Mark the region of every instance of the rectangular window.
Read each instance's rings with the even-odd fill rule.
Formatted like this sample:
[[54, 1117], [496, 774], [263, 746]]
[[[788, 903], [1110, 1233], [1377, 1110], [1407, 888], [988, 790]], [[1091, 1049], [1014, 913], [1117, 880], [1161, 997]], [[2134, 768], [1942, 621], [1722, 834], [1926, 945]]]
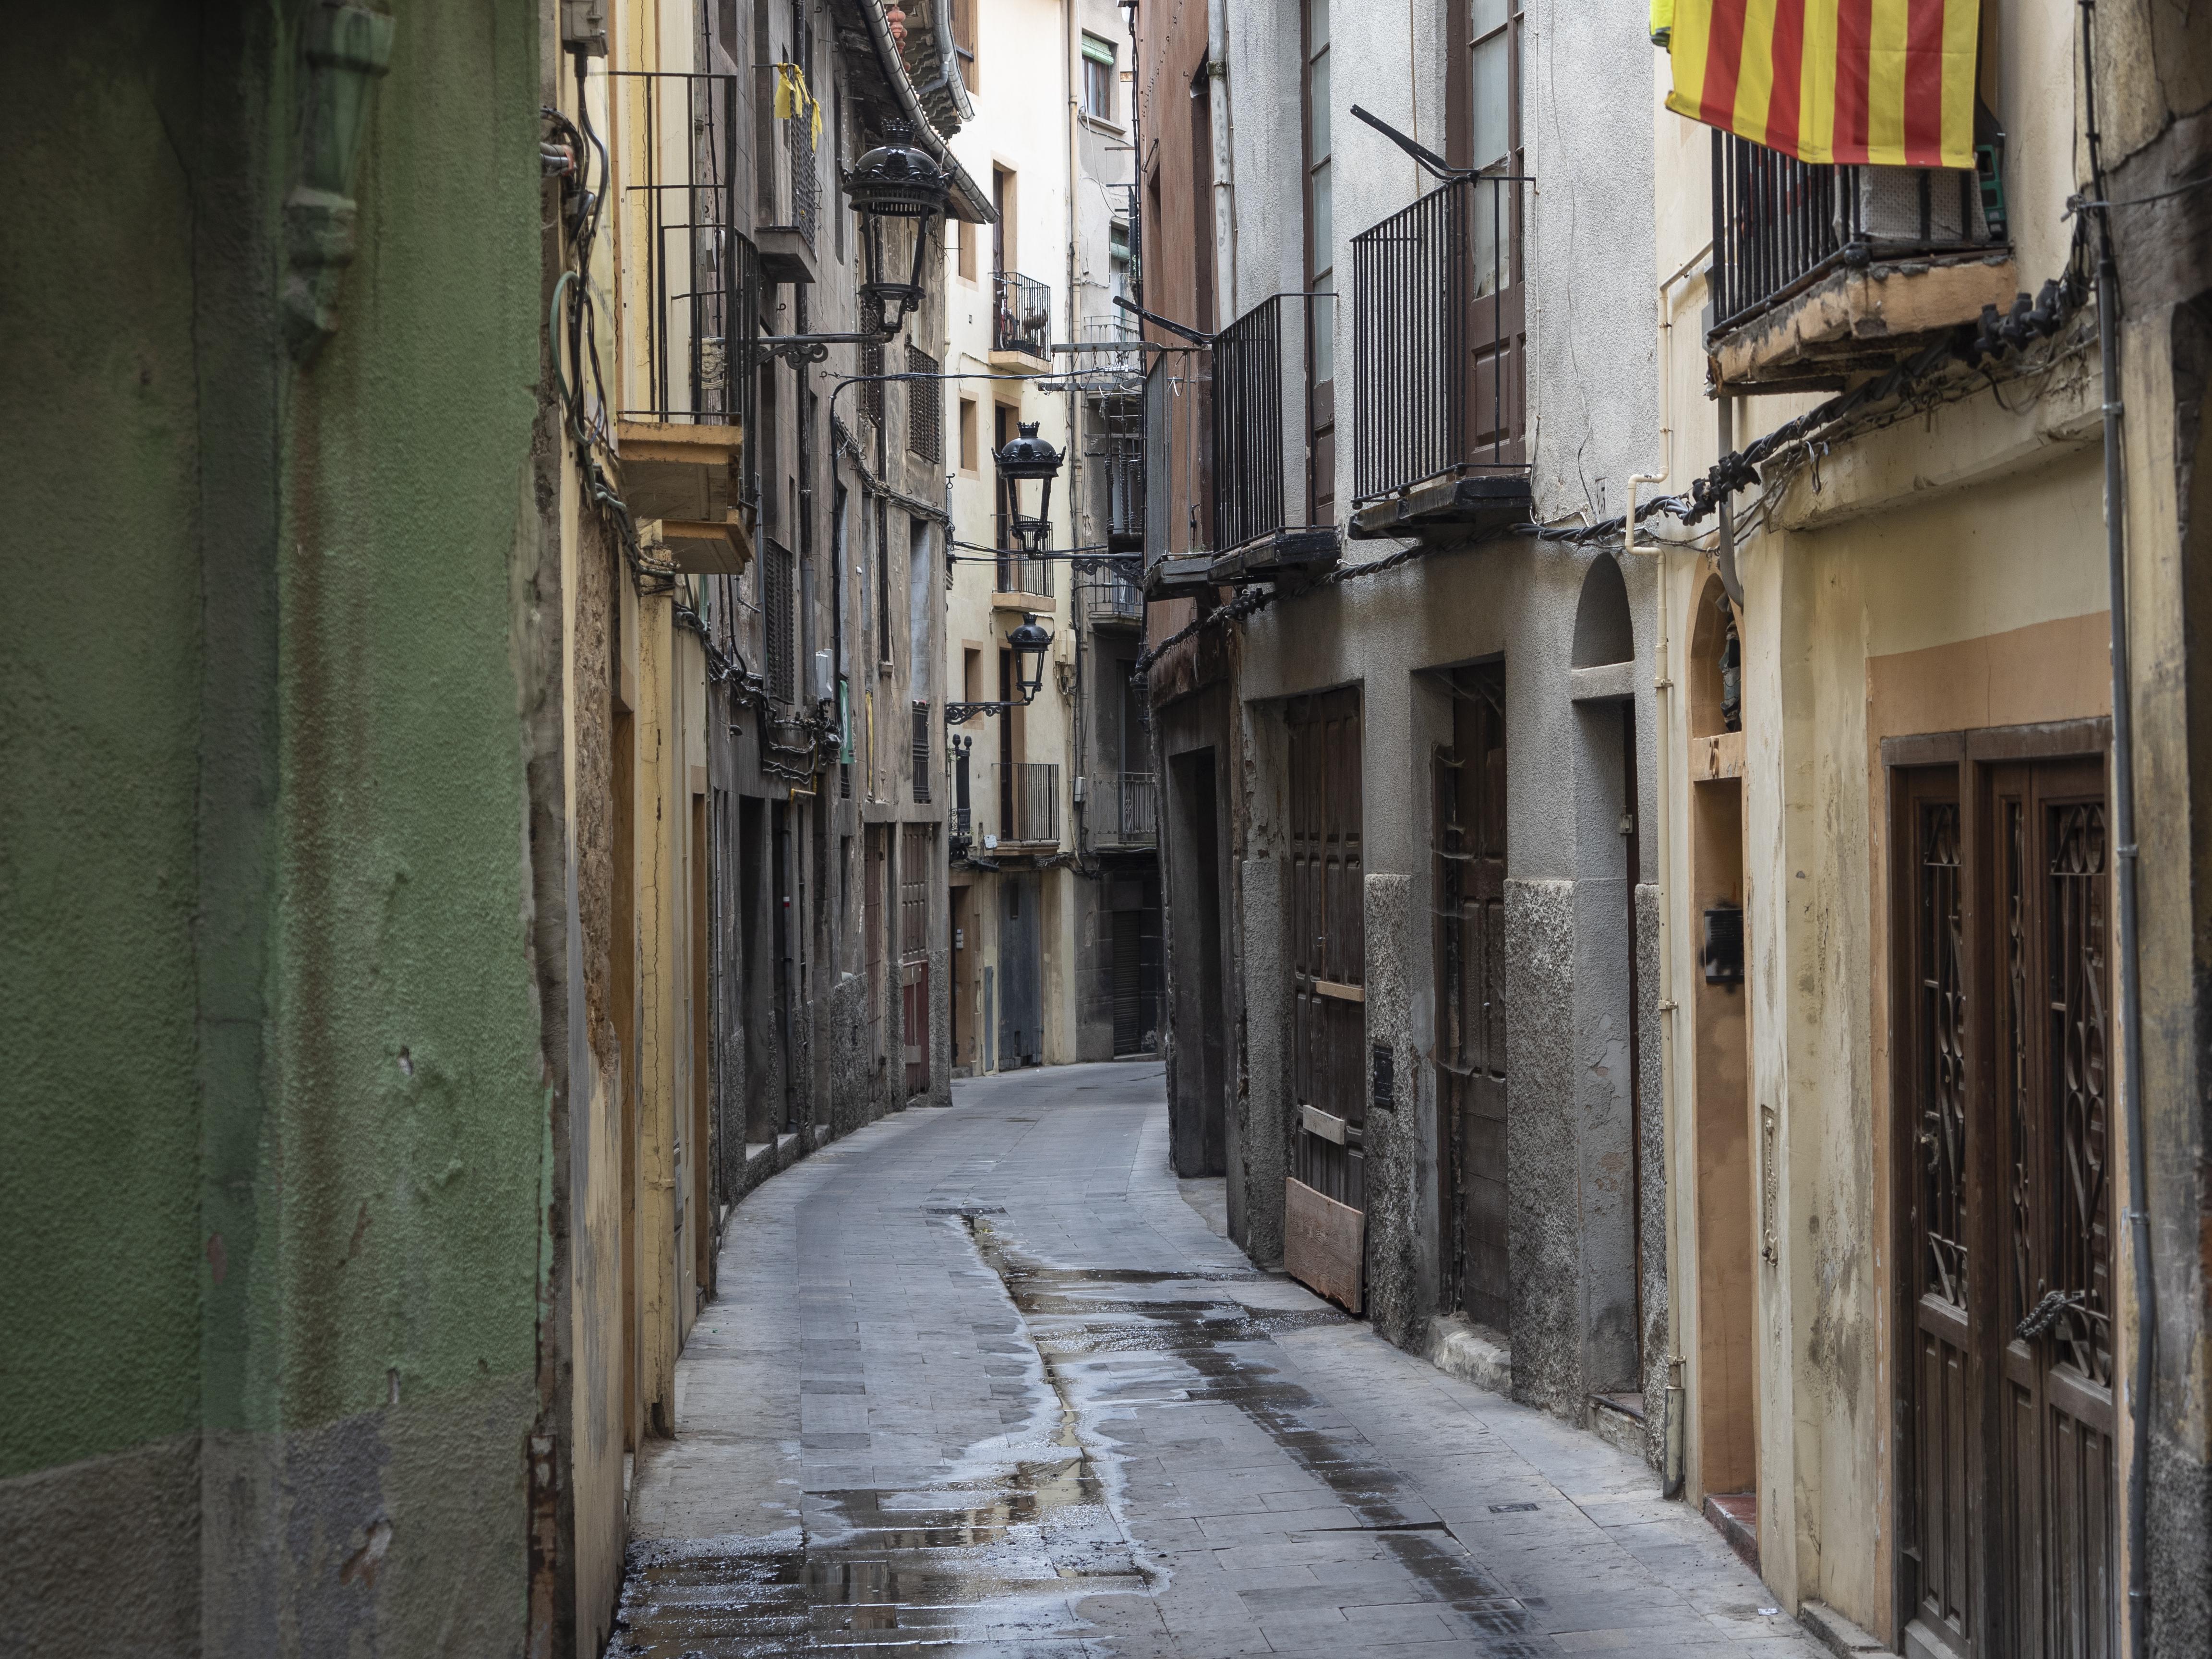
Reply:
[[1101, 122], [1114, 121], [1114, 98], [1116, 78], [1115, 47], [1111, 44], [1087, 33], [1082, 39], [1083, 73], [1083, 107], [1085, 114]]
[[[884, 386], [880, 378], [863, 380], [857, 391], [860, 414], [879, 427], [884, 417]], [[865, 377], [879, 377], [884, 373], [882, 342], [872, 340], [860, 344], [857, 374]]]
[[978, 470], [978, 441], [977, 403], [973, 399], [963, 398], [959, 400], [958, 454], [959, 465], [963, 471], [973, 472]]
[[[910, 453], [933, 465], [941, 465], [944, 459], [941, 415], [942, 386], [935, 380], [915, 380], [907, 383], [908, 422], [908, 445]], [[935, 375], [940, 368], [937, 360], [910, 344], [906, 349], [906, 373], [916, 375]]]
[[769, 696], [777, 702], [789, 704], [796, 696], [793, 624], [793, 555], [780, 544], [770, 541], [763, 564], [763, 601]]
[[1017, 204], [1017, 176], [1008, 169], [994, 167], [993, 171], [993, 198], [996, 218], [992, 228], [992, 268], [995, 276], [1013, 269], [1017, 252], [1013, 219]]
[[948, 219], [947, 234], [952, 240], [957, 253], [956, 265], [957, 276], [971, 283], [976, 279], [978, 230], [976, 226], [958, 219]]
[[912, 784], [914, 799], [919, 803], [927, 803], [931, 799], [932, 742], [930, 703], [924, 700], [915, 702], [912, 708]]

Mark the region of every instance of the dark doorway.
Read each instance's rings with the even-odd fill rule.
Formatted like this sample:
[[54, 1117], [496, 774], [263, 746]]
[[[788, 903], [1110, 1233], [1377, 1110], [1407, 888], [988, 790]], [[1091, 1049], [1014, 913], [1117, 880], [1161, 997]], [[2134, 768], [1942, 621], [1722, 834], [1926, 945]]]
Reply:
[[1434, 753], [1433, 856], [1436, 902], [1436, 1022], [1445, 1228], [1442, 1267], [1445, 1304], [1501, 1332], [1510, 1329], [1505, 1000], [1503, 988], [1507, 766], [1503, 664], [1454, 671], [1447, 678], [1452, 698], [1452, 742]]
[[1178, 979], [1175, 1037], [1176, 1079], [1171, 1099], [1170, 1152], [1176, 1174], [1188, 1177], [1223, 1174], [1226, 1167], [1225, 1123], [1226, 1048], [1215, 751], [1209, 748], [1171, 756], [1169, 764], [1173, 804], [1169, 825], [1176, 838], [1169, 857], [1177, 927]]
[[1000, 897], [999, 982], [1000, 1010], [998, 1060], [1001, 1071], [1040, 1063], [1042, 1053], [1041, 1009], [1041, 881], [1036, 874], [1006, 872], [998, 880]]

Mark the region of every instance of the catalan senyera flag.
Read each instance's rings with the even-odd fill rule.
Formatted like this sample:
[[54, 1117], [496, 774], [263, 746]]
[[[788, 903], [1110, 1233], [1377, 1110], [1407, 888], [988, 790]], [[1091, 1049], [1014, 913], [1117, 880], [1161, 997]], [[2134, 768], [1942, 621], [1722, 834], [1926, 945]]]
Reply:
[[1972, 168], [1973, 155], [1978, 0], [1673, 0], [1668, 48], [1673, 79], [1667, 106], [1681, 114], [1814, 164], [1871, 164]]

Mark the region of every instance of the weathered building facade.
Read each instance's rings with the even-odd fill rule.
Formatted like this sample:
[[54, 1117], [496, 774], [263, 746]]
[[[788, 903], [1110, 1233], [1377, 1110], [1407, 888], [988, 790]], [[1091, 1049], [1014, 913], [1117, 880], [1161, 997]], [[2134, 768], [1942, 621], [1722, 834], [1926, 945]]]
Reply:
[[[945, 977], [940, 816], [909, 745], [939, 719], [942, 486], [882, 433], [926, 418], [928, 396], [873, 376], [866, 289], [930, 272], [890, 320], [889, 349], [943, 354], [944, 307], [929, 258], [946, 213], [988, 221], [989, 203], [945, 155], [958, 86], [874, 3], [662, 8], [610, 4], [111, 8], [40, 23], [8, 66], [10, 151], [33, 158], [3, 284], [26, 320], [1, 369], [18, 412], [60, 401], [64, 418], [10, 424], [36, 467], [17, 496], [76, 573], [106, 546], [111, 604], [68, 578], [10, 624], [6, 969], [24, 1021], [5, 1180], [33, 1257], [8, 1293], [9, 1372], [24, 1408], [0, 1451], [0, 1622], [24, 1653], [600, 1652], [623, 1567], [630, 1465], [667, 1448], [676, 1358], [708, 1296], [727, 1207], [774, 1167], [946, 1083], [945, 1007], [908, 989]], [[906, 142], [937, 217], [857, 211], [842, 181], [869, 149]], [[133, 1006], [95, 1040], [86, 1012], [120, 988]]]
[[[1448, 1345], [1526, 1398], [1657, 1455], [1642, 1399], [1663, 1386], [1666, 1316], [1650, 853], [1638, 830], [1651, 793], [1650, 571], [1620, 556], [1620, 539], [1578, 533], [1620, 510], [1657, 420], [1647, 342], [1650, 132], [1638, 112], [1561, 107], [1550, 88], [1638, 71], [1642, 44], [1571, 15], [1371, 18], [1309, 3], [1293, 29], [1234, 5], [1146, 37], [1139, 73], [1156, 100], [1145, 147], [1146, 307], [1212, 339], [1202, 349], [1167, 331], [1153, 375], [1152, 491], [1200, 514], [1155, 513], [1147, 556], [1156, 640], [1151, 680], [1165, 788], [1177, 1168], [1228, 1171], [1235, 1236], [1411, 1346]], [[1432, 169], [1350, 112], [1355, 105], [1438, 155]]]
[[[953, 1063], [963, 1074], [1155, 1052], [1159, 1042], [1159, 926], [1154, 798], [1142, 698], [1130, 689], [1138, 623], [1133, 481], [1140, 444], [1130, 329], [1111, 297], [1128, 291], [1129, 236], [1126, 22], [1109, 1], [981, 0], [958, 23], [975, 116], [954, 143], [971, 175], [988, 179], [997, 222], [948, 244], [945, 258], [951, 356], [946, 362], [945, 459], [957, 548], [945, 599], [945, 677], [954, 714], [949, 754]], [[1030, 427], [1058, 457], [1041, 544], [1024, 550], [1018, 520], [1036, 511], [1038, 482], [1002, 477], [996, 457]], [[1033, 696], [1024, 689], [1011, 637], [1027, 623], [1051, 635], [1049, 654]]]
[[[1809, 166], [1662, 112], [1657, 128], [1661, 368], [1676, 420], [1662, 489], [1697, 492], [1698, 552], [1650, 548], [1662, 574], [1661, 823], [1674, 1341], [1682, 1358], [1684, 1481], [1784, 1600], [1914, 1654], [2110, 1653], [2139, 1632], [2155, 1654], [2206, 1651], [2202, 1334], [2201, 1172], [2204, 1138], [2177, 1030], [2197, 1026], [2201, 988], [2172, 953], [2191, 915], [2181, 828], [2194, 809], [2174, 630], [2187, 628], [2191, 488], [2196, 342], [2180, 264], [2204, 246], [2201, 198], [2154, 230], [2118, 202], [2202, 173], [2202, 148], [2132, 70], [2149, 52], [2145, 16], [1985, 4], [1975, 63], [1977, 169]], [[2139, 1267], [2155, 1282], [2160, 1319], [2143, 1492], [2130, 1491], [2145, 1335]], [[2097, 111], [2145, 143], [2160, 129], [2170, 148], [2123, 189]], [[2172, 64], [2203, 105], [2203, 16]], [[2105, 216], [2144, 272], [2100, 269]], [[2117, 521], [2127, 581], [2116, 588], [2106, 528]], [[2131, 879], [2143, 907], [2139, 939], [2124, 913]], [[2100, 337], [2100, 304], [2126, 322]]]

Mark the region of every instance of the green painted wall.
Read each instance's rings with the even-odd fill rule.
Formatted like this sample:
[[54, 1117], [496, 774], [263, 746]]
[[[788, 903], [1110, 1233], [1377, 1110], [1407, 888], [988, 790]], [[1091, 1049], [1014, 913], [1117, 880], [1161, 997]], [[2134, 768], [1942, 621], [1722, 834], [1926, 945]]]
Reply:
[[0, 1005], [7, 1010], [8, 1063], [0, 1069], [0, 1212], [8, 1217], [8, 1273], [0, 1275], [0, 1479], [189, 1430], [198, 1420], [199, 1320], [193, 915], [200, 670], [198, 456], [191, 196], [172, 120], [191, 116], [195, 19], [143, 3], [33, 9], [13, 21], [0, 71], [9, 232], [0, 241], [0, 526], [7, 588], [0, 620]]
[[[336, 335], [304, 369], [285, 350], [276, 309], [300, 94], [297, 0], [99, 0], [17, 18], [0, 70], [11, 231], [0, 240], [0, 515], [9, 589], [0, 629], [0, 994], [9, 1012], [0, 1200], [13, 1237], [0, 1286], [0, 1543], [155, 1520], [168, 1554], [129, 1609], [67, 1550], [9, 1570], [52, 1619], [9, 1631], [36, 1652], [167, 1651], [149, 1632], [195, 1627], [207, 1651], [517, 1652], [526, 1590], [526, 1439], [533, 1421], [549, 1103], [531, 933], [521, 617], [540, 529], [535, 459], [544, 300], [538, 0], [398, 0], [391, 71], [376, 84], [357, 178], [358, 255], [342, 283]], [[189, 1449], [134, 1486], [112, 1475], [159, 1443]], [[200, 1553], [235, 1565], [202, 1586]]]

